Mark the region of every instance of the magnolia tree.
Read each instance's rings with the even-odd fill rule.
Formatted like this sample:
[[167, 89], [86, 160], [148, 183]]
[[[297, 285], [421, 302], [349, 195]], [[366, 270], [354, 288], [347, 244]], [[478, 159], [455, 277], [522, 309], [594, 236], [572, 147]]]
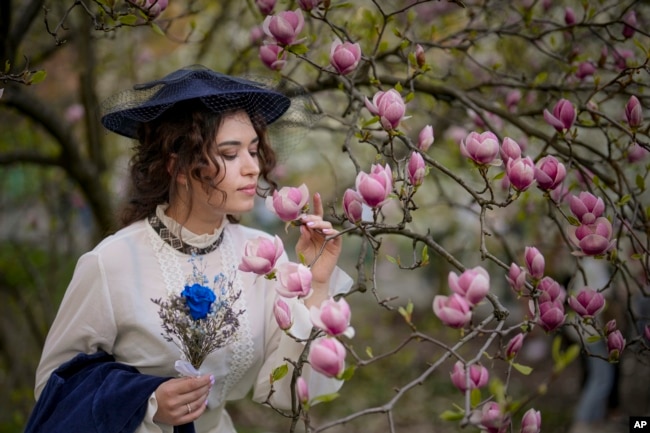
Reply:
[[[388, 431], [395, 431], [392, 413], [400, 398], [454, 361], [448, 379], [465, 396], [456, 407], [441, 408], [441, 417], [464, 427], [471, 424], [487, 432], [540, 432], [543, 416], [533, 405], [536, 392], [513, 395], [508, 385], [512, 376], [531, 372], [515, 360], [532, 334], [552, 335], [568, 330], [578, 343], [563, 352], [556, 341], [549, 354], [558, 375], [581, 351], [615, 364], [626, 350], [647, 354], [650, 331], [647, 313], [637, 308], [648, 295], [648, 205], [645, 192], [650, 144], [644, 110], [648, 79], [648, 35], [641, 24], [650, 11], [639, 3], [601, 2], [560, 6], [548, 1], [494, 2], [403, 2], [389, 6], [375, 0], [352, 14], [349, 5], [326, 1], [298, 1], [298, 8], [286, 10], [279, 2], [256, 1], [264, 20], [251, 32], [259, 45], [259, 59], [270, 69], [298, 77], [316, 77], [311, 89], [337, 95], [344, 103], [324, 109], [333, 127], [344, 133], [341, 146], [356, 174], [332, 209], [331, 218], [342, 226], [340, 236], [361, 238], [355, 291], [371, 290], [380, 306], [399, 312], [414, 332], [394, 350], [380, 355], [357, 353], [349, 323], [355, 317], [344, 297], [329, 300], [311, 311], [312, 332], [305, 350], [308, 356], [292, 361], [296, 403], [290, 417], [310, 431], [321, 431], [372, 413], [387, 413]], [[327, 376], [346, 381], [341, 391], [354, 385], [353, 370], [394, 355], [412, 338], [445, 349], [384, 404], [315, 426], [308, 415], [312, 404], [332, 397], [312, 395], [300, 373], [303, 362]], [[457, 341], [449, 342], [419, 331], [412, 304], [379, 297], [379, 292], [399, 296], [378, 277], [377, 267], [388, 265], [414, 270], [429, 266], [432, 260], [443, 260], [451, 266], [446, 285], [435, 290], [430, 312], [445, 326], [457, 330]], [[296, 221], [309, 196], [305, 187], [285, 187], [268, 199], [268, 206], [284, 221]], [[460, 249], [440, 242], [436, 225], [449, 227], [444, 218], [460, 218], [475, 239]], [[275, 278], [272, 262], [279, 252], [279, 244], [249, 248], [245, 261], [264, 263], [259, 272]], [[382, 254], [382, 243], [391, 236], [411, 244], [410, 263]], [[308, 296], [308, 263], [302, 263], [293, 281], [294, 288], [282, 296]], [[279, 326], [291, 332], [291, 309], [281, 303], [276, 310]], [[614, 310], [618, 301], [625, 315], [605, 321], [603, 310]], [[607, 348], [604, 356], [592, 352], [591, 345], [601, 341]], [[506, 305], [501, 299], [510, 295], [517, 300]], [[531, 222], [516, 216], [523, 212], [531, 216]]]
[[[324, 431], [370, 416], [385, 416], [385, 431], [395, 431], [398, 404], [437, 375], [459, 391], [453, 404], [436, 408], [438, 416], [459, 429], [470, 425], [488, 432], [539, 432], [545, 416], [534, 400], [548, 388], [515, 389], [511, 384], [532, 369], [517, 360], [532, 338], [549, 338], [550, 384], [580, 352], [613, 364], [628, 352], [647, 358], [650, 345], [649, 313], [641, 308], [648, 297], [648, 221], [650, 209], [646, 191], [650, 148], [647, 87], [650, 7], [642, 2], [607, 0], [597, 2], [505, 1], [370, 1], [350, 3], [327, 0], [257, 0], [241, 6], [251, 39], [237, 60], [247, 67], [262, 66], [271, 75], [291, 78], [309, 89], [324, 118], [303, 141], [325, 136], [334, 151], [328, 153], [337, 166], [335, 190], [327, 214], [345, 240], [355, 283], [350, 293], [336, 295], [306, 313], [299, 300], [311, 294], [311, 263], [302, 258], [276, 267], [285, 247], [280, 237], [248, 242], [239, 270], [278, 281], [277, 322], [281, 329], [306, 345], [302, 356], [278, 365], [270, 381], [291, 380], [294, 395], [292, 411], [275, 410], [292, 421], [289, 430]], [[413, 342], [438, 348], [427, 362], [410, 366], [416, 372], [381, 404], [324, 420], [312, 415], [317, 403], [336, 405], [353, 387], [362, 369], [380, 363], [399, 367], [399, 355]], [[147, 25], [164, 34], [170, 28], [159, 25], [168, 13], [184, 16], [170, 1], [95, 1], [101, 12], [84, 9], [103, 33], [125, 26]], [[399, 317], [409, 331], [402, 341], [387, 341], [381, 353], [358, 350], [353, 303], [376, 304], [385, 315]], [[306, 185], [287, 183], [266, 200], [266, 205], [289, 229], [300, 224], [311, 195]], [[381, 277], [386, 268], [428, 279], [426, 305], [406, 299], [402, 289]], [[307, 367], [338, 382], [338, 394], [314, 395], [303, 373]], [[556, 335], [571, 334], [575, 344], [563, 349]], [[65, 19], [48, 29], [57, 40]], [[432, 331], [422, 324], [433, 321], [440, 326]], [[602, 354], [593, 349], [597, 343], [607, 348]], [[398, 245], [399, 255], [385, 245]], [[431, 274], [442, 274], [442, 285]]]

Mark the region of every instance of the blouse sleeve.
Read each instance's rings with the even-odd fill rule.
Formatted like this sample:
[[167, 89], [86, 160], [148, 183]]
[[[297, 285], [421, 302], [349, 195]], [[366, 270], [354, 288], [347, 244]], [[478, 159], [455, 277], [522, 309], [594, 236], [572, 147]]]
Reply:
[[81, 352], [90, 354], [102, 349], [108, 353], [112, 353], [113, 344], [116, 333], [116, 328], [111, 301], [107, 288], [105, 271], [97, 254], [91, 252], [85, 254], [79, 259], [72, 278], [61, 303], [57, 314], [48, 334], [36, 374], [35, 395], [37, 400], [52, 372], [62, 364]]
[[[257, 378], [254, 390], [253, 399], [258, 402], [266, 402], [271, 388], [270, 379], [273, 370], [285, 364], [289, 367], [289, 371], [283, 378], [272, 384], [274, 392], [269, 401], [275, 408], [290, 409], [292, 405], [292, 397], [291, 386], [293, 369], [291, 364], [284, 359], [298, 360], [305, 347], [304, 343], [298, 342], [288, 335], [278, 327], [273, 312], [273, 305], [278, 296], [270, 296], [270, 304], [266, 309], [266, 347], [265, 360]], [[310, 396], [315, 397], [336, 392], [342, 385], [342, 381], [330, 378], [312, 370], [310, 366], [305, 363], [302, 368], [302, 375], [308, 384]], [[294, 324], [290, 330], [291, 333], [301, 338], [307, 338], [312, 327], [309, 312], [301, 300], [283, 298], [291, 307]], [[330, 296], [346, 293], [350, 290], [353, 281], [347, 274], [337, 267], [332, 275], [330, 282]]]

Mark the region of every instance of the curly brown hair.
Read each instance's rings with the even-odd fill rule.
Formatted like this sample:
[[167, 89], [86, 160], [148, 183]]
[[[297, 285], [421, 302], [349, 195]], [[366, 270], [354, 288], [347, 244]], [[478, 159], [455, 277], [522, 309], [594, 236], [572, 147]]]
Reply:
[[[225, 192], [218, 190], [219, 165], [216, 160], [219, 156], [210, 151], [224, 118], [238, 110], [236, 109], [215, 113], [196, 100], [190, 100], [177, 103], [156, 119], [142, 124], [138, 132], [138, 141], [134, 148], [135, 152], [130, 162], [130, 185], [128, 198], [120, 215], [120, 221], [123, 227], [140, 220], [154, 213], [157, 206], [168, 202], [175, 193], [176, 183], [173, 181], [180, 173], [198, 180], [206, 190], [213, 189], [222, 193], [225, 200]], [[276, 164], [276, 155], [270, 145], [265, 123], [261, 115], [254, 113], [248, 113], [254, 128], [260, 138], [258, 150], [260, 165], [260, 177], [269, 186], [263, 187], [258, 184], [257, 194], [264, 197], [278, 185], [269, 176]], [[202, 170], [211, 165], [216, 168], [216, 173], [207, 179]], [[228, 215], [229, 222], [239, 222], [235, 216]], [[188, 188], [193, 187], [188, 183]]]

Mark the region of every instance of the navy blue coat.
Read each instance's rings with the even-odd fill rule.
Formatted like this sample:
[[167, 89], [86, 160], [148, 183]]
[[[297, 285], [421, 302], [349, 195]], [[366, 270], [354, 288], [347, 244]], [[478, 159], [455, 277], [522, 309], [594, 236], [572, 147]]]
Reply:
[[[116, 362], [112, 355], [100, 351], [90, 355], [81, 353], [55, 370], [50, 377], [28, 420], [25, 433], [133, 433], [142, 421], [146, 413], [149, 397], [160, 384], [172, 378], [140, 374], [136, 368]], [[194, 424], [190, 423], [182, 426], [175, 427], [174, 431], [180, 433], [194, 433]]]

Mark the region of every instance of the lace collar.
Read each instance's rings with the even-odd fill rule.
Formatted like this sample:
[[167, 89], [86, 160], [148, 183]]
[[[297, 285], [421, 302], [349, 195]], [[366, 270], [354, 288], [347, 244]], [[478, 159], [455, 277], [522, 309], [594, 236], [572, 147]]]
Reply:
[[168, 205], [159, 205], [156, 209], [156, 213], [147, 218], [148, 222], [162, 240], [173, 248], [184, 254], [193, 255], [202, 255], [207, 254], [217, 249], [223, 240], [224, 230], [224, 225], [217, 229], [211, 234], [198, 235], [184, 228], [177, 222], [164, 213]]

